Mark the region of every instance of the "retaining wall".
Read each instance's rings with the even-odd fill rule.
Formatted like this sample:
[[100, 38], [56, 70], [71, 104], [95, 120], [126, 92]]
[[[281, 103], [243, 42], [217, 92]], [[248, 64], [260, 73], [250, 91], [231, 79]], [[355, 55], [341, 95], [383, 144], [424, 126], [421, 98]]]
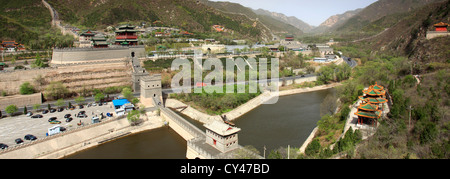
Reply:
[[20, 108], [21, 107], [28, 106], [36, 104], [42, 104], [42, 94], [40, 93], [34, 93], [36, 94], [26, 95], [16, 95], [12, 96], [0, 97], [0, 110], [4, 110], [7, 106], [11, 105], [15, 105]]
[[118, 59], [127, 58], [131, 58], [131, 54], [133, 51], [136, 57], [141, 58], [146, 56], [145, 52], [145, 48], [142, 46], [135, 47], [126, 47], [104, 48], [78, 48], [56, 49], [53, 50], [52, 59], [51, 64], [61, 64], [72, 63], [85, 62], [99, 60]]

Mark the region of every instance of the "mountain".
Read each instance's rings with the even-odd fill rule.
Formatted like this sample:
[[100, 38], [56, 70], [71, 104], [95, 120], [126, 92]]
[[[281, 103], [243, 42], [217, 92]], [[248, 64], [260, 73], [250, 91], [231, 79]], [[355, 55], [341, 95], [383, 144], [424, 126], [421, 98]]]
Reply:
[[23, 44], [28, 48], [39, 49], [45, 49], [56, 46], [58, 47], [71, 46], [73, 38], [68, 36], [64, 36], [56, 29], [51, 27], [51, 16], [49, 10], [43, 5], [41, 1], [33, 0], [9, 1], [11, 0], [0, 0], [0, 22], [0, 40], [14, 40], [18, 43]]
[[323, 32], [330, 31], [338, 27], [357, 14], [363, 10], [362, 8], [354, 10], [353, 10], [345, 12], [346, 13], [334, 15], [330, 17], [325, 21], [313, 30], [317, 33]]
[[[380, 0], [365, 8], [355, 15], [349, 19], [344, 23], [343, 23], [336, 28], [335, 32], [342, 33], [354, 32], [359, 31], [365, 27], [369, 24], [390, 15], [396, 14], [401, 16], [402, 13], [410, 12], [427, 4], [435, 2], [444, 1], [442, 0]], [[379, 29], [378, 33], [379, 32], [385, 29], [384, 28], [388, 28], [394, 24], [397, 23], [396, 19], [401, 19], [401, 17], [395, 17], [397, 18], [385, 19], [391, 21], [390, 23], [386, 23], [384, 27]], [[377, 32], [373, 32], [372, 35]]]
[[138, 24], [141, 22], [147, 22], [162, 21], [164, 26], [168, 26], [177, 27], [190, 32], [205, 33], [213, 33], [212, 25], [222, 25], [231, 32], [226, 35], [235, 38], [270, 39], [271, 33], [255, 20], [241, 14], [237, 14], [225, 13], [204, 4], [199, 1], [191, 0], [126, 0], [128, 1], [119, 0], [47, 0], [59, 13], [63, 21], [77, 26], [95, 29], [103, 29], [109, 26], [114, 26], [122, 23], [131, 23]]
[[280, 19], [280, 18], [265, 14], [260, 14], [256, 12], [252, 9], [247, 7], [242, 6], [241, 4], [228, 2], [216, 1], [200, 0], [198, 1], [206, 5], [214, 8], [222, 12], [230, 14], [239, 14], [247, 16], [249, 18], [257, 20], [261, 24], [271, 31], [273, 36], [282, 36], [286, 34], [291, 34], [297, 36], [303, 35], [303, 31], [294, 25]]
[[273, 12], [267, 10], [261, 9], [257, 9], [258, 10], [253, 10], [256, 14], [261, 15], [269, 16], [275, 19], [286, 23], [292, 25], [297, 28], [301, 30], [306, 33], [309, 33], [314, 27], [301, 20], [296, 17], [292, 16], [287, 16], [281, 13]]
[[430, 40], [426, 39], [427, 30], [428, 31], [434, 30], [434, 24], [441, 22], [447, 22], [450, 18], [450, 1], [443, 2], [439, 2], [430, 4], [409, 12], [394, 25], [384, 32], [372, 39], [361, 42], [367, 44], [367, 47], [375, 51], [387, 51], [397, 55], [402, 55], [410, 57], [410, 59], [431, 62], [429, 61], [445, 62], [450, 58], [449, 54], [450, 46], [442, 44], [449, 44], [450, 38], [447, 37]]

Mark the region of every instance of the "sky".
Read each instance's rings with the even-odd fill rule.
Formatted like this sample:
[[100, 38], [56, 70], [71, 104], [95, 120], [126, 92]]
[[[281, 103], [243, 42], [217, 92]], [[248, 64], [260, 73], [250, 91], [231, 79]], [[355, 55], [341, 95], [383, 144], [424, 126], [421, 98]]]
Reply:
[[347, 11], [366, 7], [371, 4], [378, 0], [210, 0], [213, 1], [226, 1], [238, 3], [244, 6], [249, 7], [253, 9], [259, 9], [259, 8], [271, 11], [273, 12], [282, 13], [288, 16], [294, 16], [303, 21], [309, 24], [314, 26], [318, 26], [332, 15], [341, 14]]

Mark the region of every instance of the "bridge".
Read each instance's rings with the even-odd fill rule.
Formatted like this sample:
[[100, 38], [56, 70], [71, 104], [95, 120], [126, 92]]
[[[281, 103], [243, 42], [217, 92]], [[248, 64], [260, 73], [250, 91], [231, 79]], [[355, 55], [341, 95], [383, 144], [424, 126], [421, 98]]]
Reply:
[[191, 159], [199, 158], [202, 159], [222, 159], [226, 158], [230, 159], [236, 157], [235, 152], [243, 150], [249, 154], [253, 154], [254, 158], [264, 158], [247, 150], [241, 146], [239, 146], [235, 149], [227, 152], [223, 152], [216, 148], [206, 142], [206, 133], [198, 128], [182, 117], [164, 105], [161, 83], [161, 75], [149, 75], [140, 65], [139, 61], [136, 57], [132, 57], [132, 70], [133, 87], [135, 91], [140, 90], [140, 98], [142, 103], [147, 106], [151, 103], [153, 109], [160, 110], [160, 116], [167, 121], [169, 126], [187, 141], [187, 147], [186, 158]]
[[[198, 128], [182, 117], [170, 109], [165, 107], [160, 107], [160, 115], [167, 121], [169, 126], [187, 141], [187, 147], [186, 158], [191, 159], [197, 159], [195, 158], [204, 159], [231, 159], [236, 157], [237, 151], [242, 150], [246, 150], [245, 148], [239, 145], [238, 149], [223, 153], [211, 145], [206, 142], [206, 133]], [[254, 158], [263, 159], [263, 157], [253, 153], [254, 157]], [[252, 153], [251, 151], [245, 151], [248, 153]]]

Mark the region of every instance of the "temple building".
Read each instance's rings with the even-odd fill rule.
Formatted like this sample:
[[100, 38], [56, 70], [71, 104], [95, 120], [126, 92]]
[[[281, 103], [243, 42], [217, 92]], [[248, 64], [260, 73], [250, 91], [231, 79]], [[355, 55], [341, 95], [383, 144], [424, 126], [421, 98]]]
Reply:
[[92, 38], [92, 44], [94, 48], [108, 48], [108, 44], [109, 45], [106, 38], [103, 36], [96, 36]]
[[364, 122], [364, 121], [368, 122], [370, 121], [371, 123], [376, 125], [378, 120], [380, 119], [382, 111], [378, 110], [378, 106], [370, 103], [362, 103], [358, 108], [356, 113], [354, 114], [358, 116], [358, 124], [362, 125]]
[[449, 24], [448, 23], [440, 22], [441, 23], [434, 24], [435, 31], [427, 31], [426, 39], [430, 39], [443, 36], [450, 36], [450, 32], [449, 34], [448, 29]]
[[379, 85], [376, 82], [375, 85], [368, 86], [370, 87], [368, 88], [363, 90], [363, 96], [359, 96], [359, 98], [362, 102], [358, 108], [357, 112], [354, 114], [358, 116], [358, 124], [359, 124], [363, 125], [364, 121], [377, 125], [378, 120], [380, 120], [382, 114], [388, 101], [386, 98], [386, 92], [383, 86]]
[[83, 31], [79, 36], [79, 40], [80, 46], [78, 47], [92, 47], [92, 42], [91, 44], [92, 38], [97, 34], [95, 33], [94, 32], [90, 30], [85, 30], [87, 31]]
[[292, 35], [286, 35], [285, 38], [286, 41], [294, 41], [294, 36]]
[[212, 146], [223, 153], [236, 149], [239, 147], [238, 142], [238, 135], [237, 133], [242, 129], [235, 127], [233, 127], [220, 121], [214, 121], [211, 123], [203, 125], [206, 127], [206, 143]]
[[123, 26], [119, 26], [117, 31], [115, 31], [116, 35], [115, 41], [115, 45], [130, 46], [138, 45], [137, 34], [138, 30], [135, 30], [135, 26], [125, 25], [121, 25]]
[[25, 50], [25, 46], [22, 44], [20, 44], [14, 41], [2, 41], [0, 48], [0, 50], [9, 52], [13, 52], [18, 51]]
[[446, 32], [448, 31], [447, 28], [449, 25], [449, 24], [442, 22], [436, 24], [434, 24], [435, 30], [436, 31], [442, 32]]

